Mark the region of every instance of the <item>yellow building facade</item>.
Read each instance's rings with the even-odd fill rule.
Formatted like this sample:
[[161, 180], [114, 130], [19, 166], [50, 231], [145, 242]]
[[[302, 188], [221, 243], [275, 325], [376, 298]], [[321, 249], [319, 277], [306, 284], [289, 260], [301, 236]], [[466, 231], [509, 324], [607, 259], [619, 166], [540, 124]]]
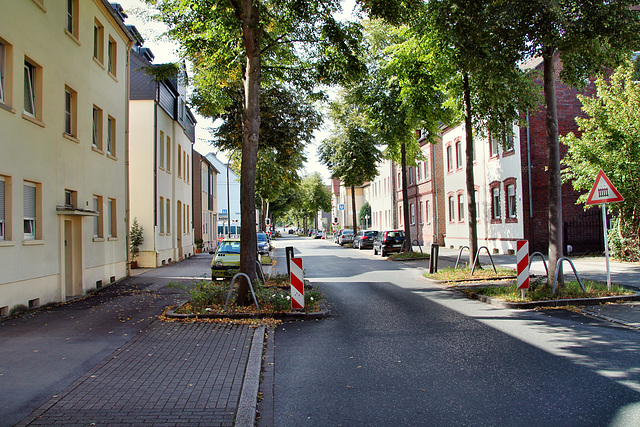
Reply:
[[128, 114], [129, 54], [134, 39], [122, 21], [124, 17], [103, 0], [33, 0], [25, 1], [1, 0], [0, 29], [0, 179], [0, 315], [5, 316], [25, 306], [30, 308], [80, 295], [126, 276], [127, 270], [127, 181], [126, 158]]

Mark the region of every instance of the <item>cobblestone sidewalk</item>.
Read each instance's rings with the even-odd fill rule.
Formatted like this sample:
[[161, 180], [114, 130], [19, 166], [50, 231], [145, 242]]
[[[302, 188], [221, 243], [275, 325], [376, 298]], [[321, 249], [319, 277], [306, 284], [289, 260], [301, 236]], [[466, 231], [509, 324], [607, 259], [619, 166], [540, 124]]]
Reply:
[[209, 323], [169, 323], [154, 321], [147, 330], [141, 333], [21, 422], [18, 426], [37, 425], [88, 425], [149, 426], [153, 425], [232, 426], [242, 388], [243, 379], [254, 331], [245, 325], [221, 325]]

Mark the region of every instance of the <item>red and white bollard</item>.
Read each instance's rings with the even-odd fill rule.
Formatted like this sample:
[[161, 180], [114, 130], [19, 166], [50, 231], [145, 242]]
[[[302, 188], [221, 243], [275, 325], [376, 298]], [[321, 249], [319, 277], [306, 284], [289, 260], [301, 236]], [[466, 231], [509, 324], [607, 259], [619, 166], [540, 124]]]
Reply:
[[516, 254], [517, 262], [517, 288], [522, 290], [522, 296], [524, 300], [525, 290], [529, 288], [529, 246], [527, 240], [517, 240], [517, 250]]
[[290, 270], [291, 292], [291, 297], [292, 309], [304, 309], [304, 278], [302, 258], [291, 258]]

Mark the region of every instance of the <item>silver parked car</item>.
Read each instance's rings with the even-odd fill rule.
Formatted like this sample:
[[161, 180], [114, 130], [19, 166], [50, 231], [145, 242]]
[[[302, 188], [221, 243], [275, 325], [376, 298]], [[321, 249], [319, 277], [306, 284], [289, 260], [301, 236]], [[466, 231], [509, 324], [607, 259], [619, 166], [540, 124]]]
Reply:
[[343, 229], [340, 234], [338, 238], [338, 244], [341, 246], [348, 243], [353, 243], [354, 235], [354, 234], [353, 230], [349, 229]]

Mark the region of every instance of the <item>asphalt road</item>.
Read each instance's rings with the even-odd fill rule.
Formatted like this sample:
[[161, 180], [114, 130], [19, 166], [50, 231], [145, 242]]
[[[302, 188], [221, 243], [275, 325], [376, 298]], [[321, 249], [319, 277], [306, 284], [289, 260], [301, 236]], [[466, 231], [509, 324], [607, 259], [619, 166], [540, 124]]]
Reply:
[[640, 333], [564, 310], [522, 311], [501, 309], [468, 299], [421, 278], [415, 268], [373, 257], [372, 252], [342, 248], [328, 241], [301, 238], [279, 241], [279, 245], [292, 245], [303, 259], [306, 276], [325, 293], [333, 315], [330, 319], [310, 322], [288, 323], [278, 327], [271, 342], [275, 372], [272, 384], [264, 384], [267, 409], [258, 425], [294, 426], [427, 425], [598, 425], [640, 425]]
[[208, 277], [211, 256], [204, 255], [170, 266], [148, 271], [143, 274], [106, 287], [87, 297], [64, 304], [46, 307], [20, 317], [0, 322], [0, 426], [12, 426], [20, 421], [132, 338], [151, 324], [166, 307], [185, 297], [185, 290], [165, 286], [171, 282], [192, 282], [193, 277], [203, 274]]

